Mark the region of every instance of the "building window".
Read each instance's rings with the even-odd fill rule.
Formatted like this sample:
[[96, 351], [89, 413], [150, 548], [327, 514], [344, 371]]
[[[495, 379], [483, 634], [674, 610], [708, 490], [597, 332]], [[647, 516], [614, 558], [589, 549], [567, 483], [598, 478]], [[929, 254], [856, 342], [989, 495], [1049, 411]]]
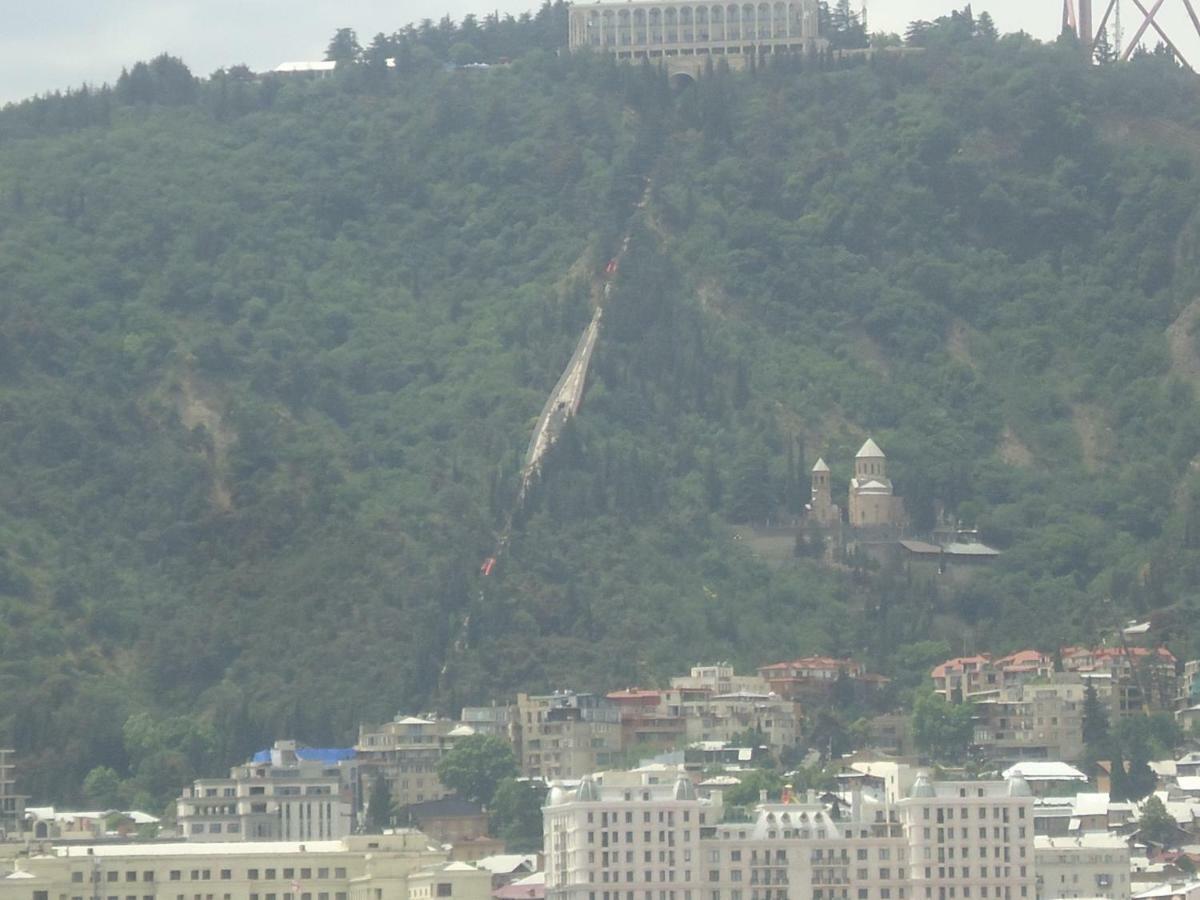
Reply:
[[452, 885], [449, 883], [437, 883], [436, 897], [450, 897], [452, 894]]

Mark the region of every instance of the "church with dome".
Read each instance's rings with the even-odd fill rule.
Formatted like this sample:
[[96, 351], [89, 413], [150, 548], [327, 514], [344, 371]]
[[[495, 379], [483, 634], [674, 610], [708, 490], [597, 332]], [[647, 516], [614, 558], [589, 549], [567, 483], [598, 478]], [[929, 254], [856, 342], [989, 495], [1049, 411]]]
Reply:
[[[851, 529], [862, 532], [893, 533], [900, 531], [906, 523], [906, 515], [902, 498], [895, 496], [892, 483], [887, 474], [887, 458], [874, 439], [868, 438], [856, 454], [854, 472], [849, 484], [847, 503], [847, 523]], [[810, 514], [821, 526], [832, 527], [842, 523], [841, 507], [833, 503], [830, 467], [823, 459], [818, 459], [811, 473], [811, 497]]]

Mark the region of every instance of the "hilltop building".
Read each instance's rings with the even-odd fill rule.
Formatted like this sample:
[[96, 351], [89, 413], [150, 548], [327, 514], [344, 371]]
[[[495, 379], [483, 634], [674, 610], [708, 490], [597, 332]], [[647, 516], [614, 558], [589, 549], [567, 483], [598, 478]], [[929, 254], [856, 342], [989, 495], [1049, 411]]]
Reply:
[[886, 456], [873, 439], [868, 438], [855, 456], [855, 473], [850, 483], [848, 501], [848, 516], [851, 529], [898, 531], [906, 523], [903, 501], [894, 495], [893, 485], [887, 474]]
[[587, 49], [611, 54], [621, 61], [663, 61], [673, 73], [699, 74], [709, 61], [725, 60], [734, 69], [746, 68], [750, 57], [814, 51], [825, 43], [820, 39], [817, 0], [768, 0], [764, 2], [729, 4], [696, 3], [689, 0], [624, 0], [620, 2], [574, 3], [569, 12], [569, 47], [571, 51]]
[[840, 525], [842, 518], [841, 508], [833, 503], [832, 497], [831, 474], [830, 468], [823, 458], [819, 458], [811, 471], [811, 496], [810, 515], [822, 527], [830, 528]]

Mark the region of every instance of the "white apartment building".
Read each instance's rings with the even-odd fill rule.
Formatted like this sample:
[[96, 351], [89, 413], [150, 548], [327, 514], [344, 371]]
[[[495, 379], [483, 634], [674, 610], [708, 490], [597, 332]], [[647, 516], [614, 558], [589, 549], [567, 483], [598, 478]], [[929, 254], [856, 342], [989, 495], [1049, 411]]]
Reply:
[[[353, 829], [354, 797], [353, 753], [349, 751], [308, 751], [291, 741], [278, 741], [270, 751], [265, 751], [246, 764], [233, 767], [227, 779], [199, 779], [175, 802], [179, 833], [191, 842], [332, 840], [348, 836]], [[341, 763], [351, 764], [344, 770]]]
[[1054, 837], [1038, 835], [1035, 839], [1035, 865], [1037, 872], [1037, 900], [1059, 900], [1063, 898], [1106, 898], [1110, 900], [1129, 900], [1131, 893], [1130, 876], [1131, 870], [1129, 845], [1123, 837], [1103, 832], [1096, 832], [1070, 836]]
[[1025, 781], [934, 782], [921, 773], [906, 796], [866, 797], [856, 792], [847, 803], [823, 803], [813, 793], [798, 802], [759, 804], [753, 822], [723, 822], [720, 799], [700, 799], [684, 775], [672, 785], [605, 785], [602, 778], [585, 778], [576, 791], [553, 787], [544, 810], [547, 897], [551, 900], [960, 900], [1033, 900], [1035, 894], [1033, 799]]
[[15, 869], [0, 879], [0, 900], [380, 900], [405, 900], [409, 895], [409, 876], [446, 864], [447, 853], [418, 831], [406, 830], [383, 835], [351, 836], [336, 841], [195, 843], [191, 842], [75, 845], [34, 849], [30, 855], [15, 859]]

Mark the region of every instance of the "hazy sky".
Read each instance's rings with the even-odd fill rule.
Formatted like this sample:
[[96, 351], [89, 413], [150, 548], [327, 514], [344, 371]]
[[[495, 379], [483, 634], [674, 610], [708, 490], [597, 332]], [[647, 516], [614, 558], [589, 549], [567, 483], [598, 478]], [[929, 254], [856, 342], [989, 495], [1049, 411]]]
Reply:
[[[378, 31], [392, 32], [407, 22], [449, 14], [456, 19], [469, 12], [480, 16], [494, 9], [516, 13], [537, 6], [537, 0], [292, 0], [0, 0], [0, 103], [51, 90], [114, 80], [123, 66], [165, 51], [182, 57], [197, 74], [205, 75], [222, 66], [243, 63], [257, 70], [271, 68], [283, 60], [318, 59], [336, 27], [353, 26], [365, 42]], [[1002, 31], [1025, 30], [1041, 38], [1055, 34], [1062, 0], [975, 0], [975, 10], [989, 9]], [[900, 31], [912, 19], [936, 17], [968, 0], [869, 0], [871, 29]], [[1182, 18], [1181, 0], [1166, 0], [1162, 16], [1168, 24]], [[1136, 11], [1131, 0], [1123, 0], [1128, 31]], [[1196, 46], [1192, 63], [1200, 65], [1200, 42], [1190, 41], [1184, 47]]]

